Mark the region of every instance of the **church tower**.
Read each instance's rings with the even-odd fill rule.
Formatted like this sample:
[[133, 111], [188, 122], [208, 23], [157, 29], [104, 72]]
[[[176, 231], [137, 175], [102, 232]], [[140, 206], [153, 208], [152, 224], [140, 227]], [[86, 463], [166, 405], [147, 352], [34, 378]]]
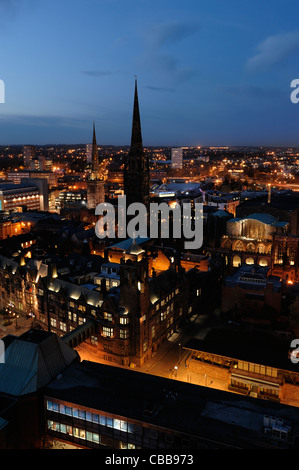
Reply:
[[95, 123], [93, 123], [93, 135], [92, 150], [91, 173], [89, 179], [87, 182], [87, 209], [95, 209], [97, 205], [105, 201], [105, 194], [104, 181], [100, 177], [100, 172], [98, 152], [95, 129]]
[[138, 202], [143, 203], [149, 210], [149, 191], [150, 185], [149, 164], [148, 159], [145, 155], [143, 147], [140, 117], [137, 86], [137, 79], [135, 79], [135, 88], [133, 112], [131, 143], [130, 149], [125, 162], [124, 175], [124, 193], [126, 197], [127, 208], [131, 203]]

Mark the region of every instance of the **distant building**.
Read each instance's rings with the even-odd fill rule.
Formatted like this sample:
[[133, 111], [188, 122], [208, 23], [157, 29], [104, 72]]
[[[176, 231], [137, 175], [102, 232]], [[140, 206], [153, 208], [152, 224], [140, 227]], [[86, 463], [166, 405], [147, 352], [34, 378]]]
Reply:
[[205, 192], [205, 201], [208, 206], [216, 207], [220, 210], [226, 211], [236, 216], [236, 209], [240, 202], [240, 198], [239, 194], [230, 193], [228, 194], [224, 194], [216, 192], [210, 191]]
[[174, 169], [182, 169], [183, 167], [183, 149], [181, 148], [172, 148], [171, 151], [171, 167]]
[[86, 143], [86, 160], [87, 164], [90, 164], [92, 161], [92, 153], [93, 145], [92, 143], [88, 143], [87, 145]]
[[27, 178], [34, 178], [45, 179], [49, 182], [48, 183], [49, 188], [53, 187], [57, 187], [58, 177], [56, 173], [50, 170], [41, 171], [39, 170], [33, 170], [27, 169], [29, 170], [21, 170], [10, 172], [7, 173], [7, 179], [12, 182], [16, 184], [20, 183], [22, 179]]
[[257, 264], [261, 266], [271, 266], [271, 257], [273, 240], [276, 234], [282, 234], [287, 233], [289, 222], [280, 221], [270, 214], [262, 213], [255, 213], [242, 218], [236, 217], [227, 221], [226, 226], [227, 228], [226, 233], [221, 240], [221, 246], [227, 253], [229, 257], [229, 263], [234, 267], [238, 267], [243, 263], [250, 265]]
[[47, 210], [48, 200], [47, 189], [46, 184], [43, 183], [43, 180], [32, 180], [28, 179], [26, 183], [15, 184], [9, 183], [0, 183], [0, 210], [5, 211], [20, 211], [24, 206], [29, 210]]
[[271, 325], [279, 315], [281, 310], [282, 294], [282, 284], [279, 277], [271, 276], [269, 267], [265, 267], [253, 265], [243, 265], [234, 273], [224, 278], [222, 289], [222, 297], [221, 308], [223, 312], [232, 312], [233, 315], [243, 321], [259, 324]]
[[87, 182], [87, 209], [95, 209], [97, 205], [105, 201], [105, 185], [104, 181], [100, 176], [99, 161], [95, 129], [95, 125], [93, 125], [93, 140], [91, 152], [92, 153], [91, 158], [92, 158], [91, 163], [91, 173], [88, 181]]
[[23, 158], [24, 166], [28, 168], [30, 168], [31, 162], [35, 157], [36, 151], [35, 146], [31, 145], [25, 145], [23, 148]]

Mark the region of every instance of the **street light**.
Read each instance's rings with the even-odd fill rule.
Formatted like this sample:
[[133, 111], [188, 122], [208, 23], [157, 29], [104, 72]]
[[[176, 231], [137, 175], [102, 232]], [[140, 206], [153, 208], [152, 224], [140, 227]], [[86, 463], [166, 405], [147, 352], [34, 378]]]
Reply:
[[175, 376], [177, 376], [177, 372], [178, 368], [177, 366], [174, 366], [175, 372]]

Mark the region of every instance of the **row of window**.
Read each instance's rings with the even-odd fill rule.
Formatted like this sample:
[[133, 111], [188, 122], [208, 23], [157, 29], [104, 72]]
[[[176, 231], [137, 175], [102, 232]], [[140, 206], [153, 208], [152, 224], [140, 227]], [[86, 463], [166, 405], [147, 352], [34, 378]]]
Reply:
[[238, 361], [238, 369], [244, 370], [262, 375], [265, 375], [277, 378], [277, 372], [278, 372], [276, 368], [274, 368], [258, 364], [251, 363], [244, 361]]
[[[95, 423], [122, 431], [130, 433], [134, 432], [134, 425], [123, 420], [113, 418], [102, 415], [96, 414], [83, 410], [66, 406], [63, 404], [61, 404], [47, 400], [47, 409], [51, 411], [58, 412], [70, 416]], [[137, 426], [138, 430], [141, 427]], [[135, 431], [136, 433], [136, 425], [135, 427]]]
[[[98, 444], [105, 445], [105, 440], [103, 440], [101, 436], [97, 433], [90, 432], [70, 425], [66, 425], [52, 420], [48, 420], [48, 429], [53, 431], [58, 432], [84, 440]], [[136, 447], [133, 443], [120, 442], [120, 448], [125, 449], [135, 449]]]

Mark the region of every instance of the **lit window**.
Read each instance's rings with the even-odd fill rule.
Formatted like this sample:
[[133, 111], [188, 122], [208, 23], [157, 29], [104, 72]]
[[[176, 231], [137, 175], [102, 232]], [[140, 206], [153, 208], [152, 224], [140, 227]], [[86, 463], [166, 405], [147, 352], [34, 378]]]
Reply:
[[104, 312], [103, 316], [105, 320], [110, 321], [112, 321], [113, 317], [111, 316], [113, 315], [107, 312]]
[[126, 329], [121, 329], [120, 332], [120, 338], [123, 339], [127, 339], [129, 336], [129, 331]]
[[128, 324], [129, 322], [129, 318], [127, 317], [120, 317], [120, 324]]
[[108, 337], [112, 337], [113, 335], [113, 328], [105, 327], [103, 327], [103, 331], [102, 335]]

